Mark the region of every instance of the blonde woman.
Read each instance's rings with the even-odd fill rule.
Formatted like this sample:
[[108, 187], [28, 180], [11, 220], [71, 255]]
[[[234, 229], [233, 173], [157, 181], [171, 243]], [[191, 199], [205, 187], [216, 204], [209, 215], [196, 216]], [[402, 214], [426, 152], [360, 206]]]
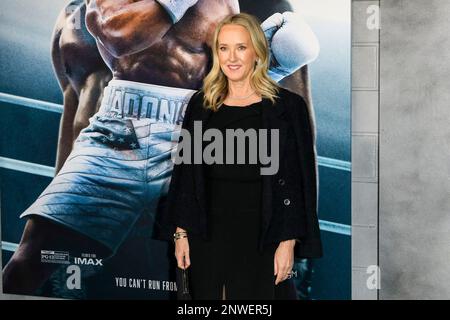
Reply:
[[[202, 125], [202, 133], [212, 128], [223, 134], [223, 161], [208, 163], [183, 162], [175, 165], [171, 180], [168, 196], [167, 218], [173, 231], [176, 258], [178, 267], [189, 271], [190, 288], [193, 299], [274, 299], [277, 295], [285, 297], [296, 295], [291, 275], [294, 258], [317, 258], [323, 255], [317, 216], [316, 167], [315, 147], [307, 106], [300, 96], [280, 87], [268, 74], [270, 57], [268, 41], [257, 19], [250, 15], [241, 13], [229, 16], [217, 25], [212, 44], [213, 64], [210, 72], [204, 80], [203, 88], [194, 94], [188, 104], [182, 126], [195, 139], [195, 126]], [[261, 148], [260, 140], [268, 144], [273, 162], [269, 165], [260, 158], [256, 162], [250, 163], [250, 139], [245, 140], [245, 163], [237, 163], [238, 152], [227, 136], [226, 130], [273, 130], [266, 136], [258, 135], [257, 146]], [[276, 168], [269, 174], [262, 174], [263, 168], [272, 165]], [[209, 143], [203, 142], [203, 157]], [[231, 152], [233, 161], [224, 161]], [[194, 146], [192, 142], [178, 147]], [[277, 44], [271, 42], [272, 51]], [[216, 148], [215, 156], [220, 155]]]

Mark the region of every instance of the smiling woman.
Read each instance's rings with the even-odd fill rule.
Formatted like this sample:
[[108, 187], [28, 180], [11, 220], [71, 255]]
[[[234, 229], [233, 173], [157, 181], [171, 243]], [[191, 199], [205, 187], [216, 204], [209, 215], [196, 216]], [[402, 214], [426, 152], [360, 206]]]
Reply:
[[[250, 35], [242, 25], [230, 25], [224, 25], [221, 30], [218, 37], [219, 47], [218, 55], [221, 68], [227, 78], [234, 83], [238, 81], [244, 81], [254, 69], [254, 65], [258, 63], [257, 56], [250, 39]], [[251, 97], [256, 92], [252, 89], [249, 95], [244, 96], [246, 97], [238, 97], [240, 93], [232, 91], [245, 91], [246, 88], [238, 88], [230, 86], [228, 100], [241, 99], [246, 99]], [[256, 99], [253, 96], [252, 99]]]
[[[269, 44], [261, 27], [255, 17], [243, 13], [229, 16], [219, 23], [214, 34], [213, 47], [213, 66], [204, 81], [203, 88], [192, 96], [186, 109], [182, 127], [190, 138], [204, 131], [198, 125], [199, 120], [207, 130], [215, 130], [220, 138], [214, 138], [214, 144], [224, 137], [223, 148], [214, 148], [215, 155], [227, 162], [175, 163], [168, 194], [168, 209], [165, 216], [172, 231], [178, 268], [189, 270], [192, 299], [274, 299], [278, 296], [287, 299], [296, 299], [292, 273], [295, 252], [298, 257], [320, 257], [322, 253], [316, 208], [316, 188], [314, 141], [306, 104], [300, 96], [280, 87], [268, 76], [269, 56]], [[250, 156], [255, 145], [267, 152], [267, 135], [253, 140], [245, 138], [241, 148], [235, 149], [234, 137], [228, 138], [227, 130], [260, 132], [271, 128], [270, 136], [276, 140], [270, 151], [270, 156], [280, 159], [279, 169], [262, 174], [265, 163], [259, 160], [253, 164]], [[271, 26], [271, 50], [279, 46], [275, 33], [280, 32], [276, 24], [269, 21], [265, 24]], [[201, 148], [192, 147], [194, 159], [211, 151], [210, 144]], [[178, 151], [192, 144], [191, 138], [186, 142], [183, 135]], [[283, 18], [281, 13], [268, 19]], [[236, 156], [244, 161], [230, 161]], [[293, 69], [291, 64], [283, 70]]]
[[230, 18], [224, 20], [217, 26], [214, 36], [213, 65], [209, 74], [205, 77], [203, 86], [205, 94], [204, 106], [216, 111], [221, 104], [240, 106], [245, 106], [262, 100], [262, 95], [274, 102], [278, 89], [278, 84], [268, 75], [269, 59], [269, 44], [261, 27], [256, 18], [245, 18], [251, 15], [242, 14], [236, 15], [234, 21]]

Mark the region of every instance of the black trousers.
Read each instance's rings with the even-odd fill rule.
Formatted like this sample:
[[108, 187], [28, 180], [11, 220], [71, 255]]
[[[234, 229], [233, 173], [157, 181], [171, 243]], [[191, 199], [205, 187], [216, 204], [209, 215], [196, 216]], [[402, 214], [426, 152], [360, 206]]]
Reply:
[[195, 235], [189, 235], [191, 265], [189, 269], [191, 291], [193, 299], [201, 299], [222, 300], [224, 287], [226, 300], [255, 299], [259, 300], [284, 299], [296, 299], [295, 288], [292, 279], [286, 280], [275, 287], [274, 264], [274, 254], [278, 244], [274, 244], [268, 247], [261, 253], [258, 249], [258, 244], [261, 219], [260, 208], [261, 185], [260, 181], [231, 181], [215, 179], [208, 180], [209, 201], [208, 206], [210, 239], [206, 241]]

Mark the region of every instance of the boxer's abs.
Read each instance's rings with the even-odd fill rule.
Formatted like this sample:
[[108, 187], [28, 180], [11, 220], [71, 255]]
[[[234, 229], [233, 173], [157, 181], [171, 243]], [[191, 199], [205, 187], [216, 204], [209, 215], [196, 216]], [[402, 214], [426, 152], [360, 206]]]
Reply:
[[102, 51], [103, 57], [113, 72], [113, 77], [116, 79], [174, 87], [193, 89], [197, 89], [201, 86], [202, 80], [206, 75], [208, 60], [207, 52], [191, 53], [186, 51], [186, 49], [175, 43], [158, 43], [150, 48], [138, 53], [119, 58], [115, 58]]
[[239, 12], [238, 0], [212, 1], [201, 0], [187, 12], [182, 19], [171, 27], [160, 39], [155, 41], [151, 46], [139, 52], [118, 57], [113, 56], [98, 42], [98, 48], [103, 58], [111, 70], [115, 79], [119, 79], [152, 84], [198, 90], [211, 65], [211, 54], [210, 47], [215, 25], [229, 14]]

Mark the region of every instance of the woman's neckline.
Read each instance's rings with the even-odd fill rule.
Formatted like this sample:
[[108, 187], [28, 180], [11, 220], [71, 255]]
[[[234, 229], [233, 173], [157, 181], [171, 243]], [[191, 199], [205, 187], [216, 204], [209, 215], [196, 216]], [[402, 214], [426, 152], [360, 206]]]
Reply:
[[223, 106], [234, 108], [245, 108], [250, 107], [254, 105], [258, 104], [262, 102], [262, 100], [255, 102], [248, 105], [243, 106], [239, 106], [231, 105], [223, 103]]

